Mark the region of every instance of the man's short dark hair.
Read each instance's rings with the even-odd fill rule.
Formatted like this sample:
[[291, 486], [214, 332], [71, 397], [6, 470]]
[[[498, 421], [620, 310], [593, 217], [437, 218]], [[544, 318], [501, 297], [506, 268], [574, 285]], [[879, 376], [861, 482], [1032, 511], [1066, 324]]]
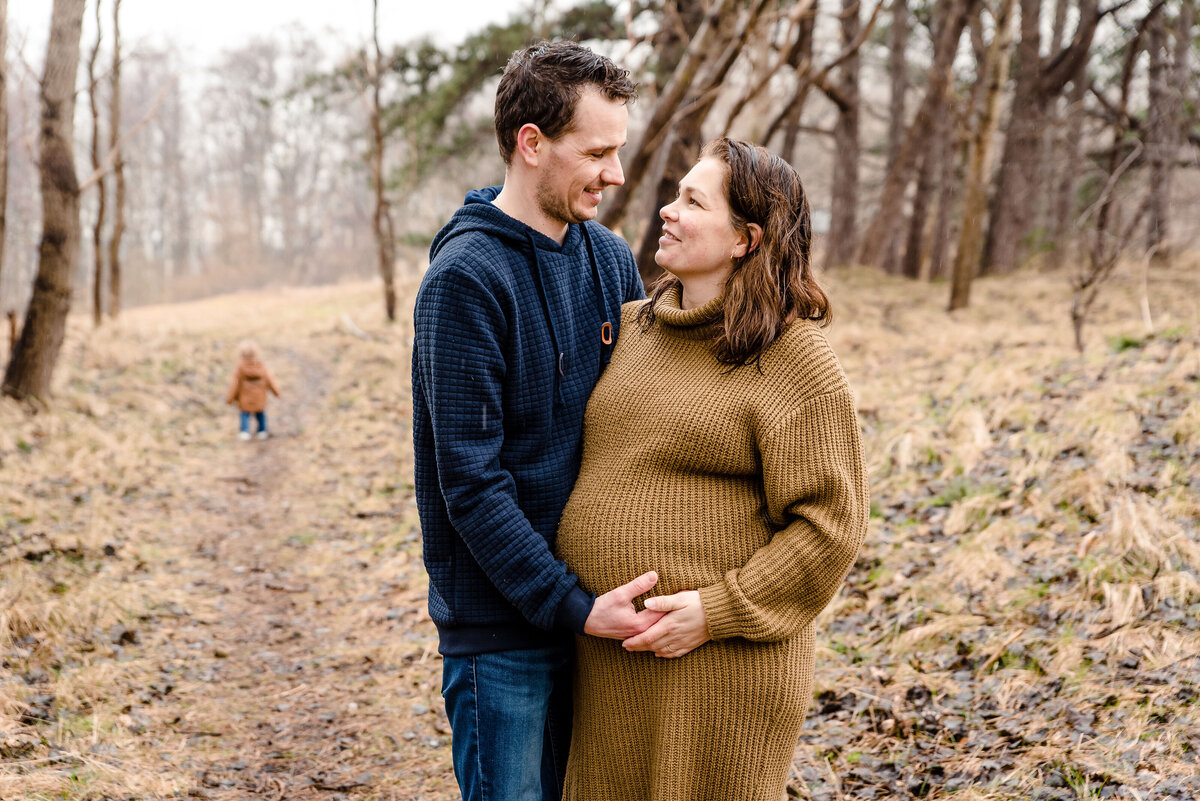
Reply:
[[620, 68], [609, 59], [577, 43], [569, 41], [548, 42], [542, 41], [512, 53], [497, 89], [494, 118], [500, 152], [506, 165], [510, 163], [516, 144], [516, 136], [522, 126], [529, 123], [536, 125], [544, 135], [553, 140], [572, 130], [577, 103], [584, 87], [593, 86], [608, 99], [628, 103], [636, 97], [636, 88], [627, 70]]

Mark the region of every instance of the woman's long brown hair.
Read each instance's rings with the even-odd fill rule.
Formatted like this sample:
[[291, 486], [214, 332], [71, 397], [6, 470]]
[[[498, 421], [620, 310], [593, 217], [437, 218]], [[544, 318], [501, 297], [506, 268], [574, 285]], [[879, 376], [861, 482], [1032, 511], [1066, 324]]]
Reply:
[[[725, 187], [734, 229], [752, 241], [749, 223], [760, 225], [763, 234], [757, 247], [749, 247], [746, 256], [734, 259], [732, 270], [726, 282], [722, 324], [714, 344], [718, 361], [736, 367], [756, 362], [793, 319], [811, 319], [824, 327], [833, 319], [829, 301], [810, 269], [811, 229], [810, 208], [798, 174], [786, 161], [762, 147], [723, 137], [706, 144], [699, 158], [716, 158], [725, 165]], [[654, 323], [654, 306], [679, 280], [668, 273], [656, 285], [651, 300], [639, 312], [639, 321], [645, 330]]]

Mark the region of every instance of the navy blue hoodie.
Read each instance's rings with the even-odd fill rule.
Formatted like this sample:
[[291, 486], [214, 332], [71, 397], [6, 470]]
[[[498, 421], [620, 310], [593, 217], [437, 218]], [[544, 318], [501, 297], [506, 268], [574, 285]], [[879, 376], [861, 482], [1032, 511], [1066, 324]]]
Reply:
[[617, 335], [621, 304], [645, 296], [628, 244], [598, 223], [571, 224], [561, 245], [492, 205], [501, 187], [473, 191], [432, 243], [429, 267], [415, 301], [412, 386], [416, 493], [422, 528], [424, 560], [430, 581], [427, 606], [440, 635], [439, 652], [448, 656], [544, 646], [581, 630], [595, 600], [552, 552], [560, 517], [578, 473], [584, 409]]

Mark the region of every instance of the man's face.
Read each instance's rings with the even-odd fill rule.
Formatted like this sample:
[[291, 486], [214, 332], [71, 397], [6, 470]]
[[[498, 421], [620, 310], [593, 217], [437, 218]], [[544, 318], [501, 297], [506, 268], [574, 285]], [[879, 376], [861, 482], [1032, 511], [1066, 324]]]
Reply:
[[537, 202], [540, 209], [549, 219], [563, 224], [580, 223], [595, 218], [605, 188], [624, 184], [624, 178], [618, 155], [618, 149], [625, 144], [628, 112], [625, 103], [608, 99], [592, 86], [583, 90], [577, 103], [573, 128], [555, 140], [543, 140], [544, 158], [538, 158]]

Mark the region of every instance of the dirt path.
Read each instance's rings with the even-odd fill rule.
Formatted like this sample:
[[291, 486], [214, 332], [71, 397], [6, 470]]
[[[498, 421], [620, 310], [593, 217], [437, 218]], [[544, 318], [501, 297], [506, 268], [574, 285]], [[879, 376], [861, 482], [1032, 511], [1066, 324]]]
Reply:
[[[372, 334], [342, 330], [328, 297], [301, 297], [321, 314], [286, 297], [272, 314], [297, 318], [273, 332], [249, 330], [243, 321], [265, 316], [239, 299], [214, 309], [200, 308], [191, 317], [138, 320], [118, 336], [96, 338], [66, 354], [67, 380], [88, 393], [62, 403], [67, 412], [47, 419], [23, 418], [19, 441], [29, 450], [19, 510], [0, 519], [13, 546], [1, 555], [21, 570], [4, 579], [29, 583], [13, 597], [27, 606], [6, 612], [5, 623], [24, 633], [0, 647], [0, 799], [72, 799], [138, 801], [161, 798], [264, 799], [447, 799], [455, 797], [434, 627], [427, 617], [418, 524], [410, 485], [406, 333], [403, 325], [372, 325]], [[243, 442], [236, 438], [236, 414], [221, 402], [234, 343], [244, 335], [256, 335], [284, 393], [268, 405], [271, 439]]]
[[[163, 568], [186, 593], [181, 616], [146, 631], [141, 654], [161, 661], [161, 680], [148, 689], [149, 702], [128, 714], [146, 745], [172, 748], [171, 768], [191, 796], [205, 798], [438, 798], [449, 774], [447, 728], [436, 691], [435, 633], [424, 614], [422, 582], [396, 581], [373, 569], [371, 554], [387, 546], [387, 560], [411, 563], [420, 554], [411, 534], [401, 537], [402, 548], [379, 538], [394, 538], [394, 525], [377, 526], [374, 532], [340, 530], [335, 521], [349, 515], [322, 502], [342, 499], [341, 486], [361, 478], [340, 450], [358, 445], [347, 440], [332, 442], [325, 415], [333, 387], [336, 356], [327, 343], [311, 340], [286, 348], [268, 348], [286, 394], [271, 410], [272, 439], [242, 443], [231, 436], [218, 449], [220, 468], [192, 479], [180, 498], [187, 523]], [[407, 510], [403, 502], [398, 507], [352, 512], [354, 522], [390, 522]], [[401, 654], [391, 636], [397, 632], [421, 649]], [[409, 666], [406, 676], [391, 659], [396, 655]], [[356, 464], [365, 473], [377, 468], [362, 460]]]

